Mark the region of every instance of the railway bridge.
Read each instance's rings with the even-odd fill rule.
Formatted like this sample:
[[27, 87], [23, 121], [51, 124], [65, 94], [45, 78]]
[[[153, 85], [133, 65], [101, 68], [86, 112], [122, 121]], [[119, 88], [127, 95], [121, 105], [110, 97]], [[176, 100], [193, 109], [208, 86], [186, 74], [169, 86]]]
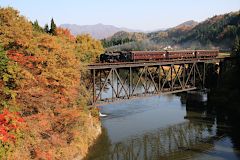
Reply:
[[92, 95], [90, 102], [92, 104], [102, 103], [106, 103], [133, 98], [145, 96], [155, 95], [168, 94], [186, 91], [193, 90], [200, 88], [204, 88], [205, 84], [206, 70], [206, 66], [209, 64], [217, 64], [222, 60], [219, 58], [209, 58], [199, 59], [194, 59], [175, 60], [155, 61], [130, 62], [110, 63], [97, 63], [88, 65], [88, 70], [90, 70], [91, 77], [90, 81], [92, 85], [88, 87]]

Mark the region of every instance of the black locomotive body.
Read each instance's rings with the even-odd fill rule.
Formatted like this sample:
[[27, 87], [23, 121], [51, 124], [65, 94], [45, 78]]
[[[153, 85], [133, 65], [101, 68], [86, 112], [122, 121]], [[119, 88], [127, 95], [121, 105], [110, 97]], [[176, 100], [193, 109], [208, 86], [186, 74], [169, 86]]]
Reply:
[[108, 63], [117, 62], [128, 62], [132, 61], [132, 56], [131, 52], [123, 52], [119, 51], [121, 52], [110, 52], [104, 53], [100, 55], [100, 62], [104, 63], [105, 62], [110, 62]]

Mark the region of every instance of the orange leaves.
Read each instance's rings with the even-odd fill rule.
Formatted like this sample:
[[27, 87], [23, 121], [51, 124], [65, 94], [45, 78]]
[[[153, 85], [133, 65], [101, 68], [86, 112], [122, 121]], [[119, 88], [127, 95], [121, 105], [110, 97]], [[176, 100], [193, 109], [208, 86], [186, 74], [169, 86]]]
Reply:
[[21, 128], [21, 126], [24, 121], [24, 119], [20, 117], [20, 115], [16, 112], [10, 112], [9, 110], [5, 109], [4, 109], [2, 113], [0, 115], [0, 141], [2, 141], [4, 143], [15, 142], [16, 135], [17, 129]]
[[39, 159], [37, 158], [41, 159], [50, 160], [55, 159], [52, 157], [52, 153], [49, 151], [41, 151], [40, 149], [36, 149], [36, 158]]
[[69, 40], [73, 42], [74, 40], [75, 42], [75, 37], [71, 34], [70, 30], [62, 28], [59, 27], [59, 29], [58, 27], [56, 31], [57, 35], [57, 36], [61, 36], [65, 37]]
[[[35, 158], [51, 159], [71, 159], [77, 153], [79, 153], [79, 143], [76, 139], [80, 136], [85, 144], [82, 150], [87, 150], [89, 142], [89, 137], [93, 137], [91, 133], [87, 134], [90, 121], [88, 111], [83, 111], [86, 104], [82, 100], [80, 104], [76, 102], [83, 93], [82, 89], [85, 84], [80, 84], [80, 77], [84, 70], [80, 62], [93, 62], [103, 50], [100, 42], [87, 35], [79, 36], [76, 43], [76, 38], [66, 29], [58, 28], [56, 37], [49, 34], [37, 31], [33, 31], [31, 24], [15, 10], [11, 8], [0, 8], [0, 45], [4, 45], [7, 61], [4, 69], [1, 70], [4, 76], [0, 81], [0, 97], [1, 103], [8, 107], [16, 105], [21, 110], [21, 114], [24, 118], [24, 121], [19, 114], [5, 110], [0, 115], [0, 141], [4, 143], [12, 142], [11, 144], [20, 137], [18, 134], [20, 129], [22, 130], [21, 134], [21, 138], [25, 140], [23, 145], [21, 140], [16, 143], [16, 150], [10, 154], [15, 152], [17, 156], [23, 159], [29, 159], [29, 148], [33, 148], [32, 152]], [[15, 97], [8, 100], [6, 97]], [[65, 150], [66, 148], [72, 151]]]
[[[80, 150], [72, 152], [72, 151], [78, 148], [74, 148], [80, 144], [74, 141], [74, 139], [82, 138], [81, 133], [83, 125], [87, 125], [84, 121], [90, 117], [86, 113], [78, 109], [68, 108], [65, 109], [58, 107], [54, 110], [54, 115], [49, 112], [40, 113], [29, 116], [25, 118], [29, 126], [27, 129], [28, 137], [30, 134], [34, 134], [36, 139], [38, 143], [34, 143], [31, 147], [32, 152], [34, 152], [34, 157], [37, 159], [70, 159]], [[86, 139], [86, 143], [88, 143], [88, 139]], [[62, 153], [59, 152], [60, 149]], [[67, 151], [71, 150], [71, 152]]]
[[[40, 36], [39, 34], [37, 38], [36, 36], [37, 43], [34, 45], [37, 45], [37, 47], [43, 51], [43, 50], [47, 50], [49, 52], [53, 50], [53, 49], [57, 49], [61, 47], [58, 45], [57, 44], [55, 37], [51, 36], [47, 34], [40, 34]], [[36, 47], [36, 46], [32, 46], [35, 47]]]
[[10, 7], [6, 8], [0, 8], [0, 44], [2, 44], [5, 48], [20, 47], [27, 47], [32, 37], [32, 27], [31, 23], [28, 22], [25, 17], [19, 15], [19, 12]]
[[10, 60], [12, 60], [18, 63], [19, 64], [31, 69], [35, 66], [32, 64], [37, 64], [41, 62], [42, 62], [43, 59], [41, 58], [39, 58], [35, 56], [27, 56], [22, 53], [20, 53], [15, 50], [9, 50], [7, 53], [8, 56]]

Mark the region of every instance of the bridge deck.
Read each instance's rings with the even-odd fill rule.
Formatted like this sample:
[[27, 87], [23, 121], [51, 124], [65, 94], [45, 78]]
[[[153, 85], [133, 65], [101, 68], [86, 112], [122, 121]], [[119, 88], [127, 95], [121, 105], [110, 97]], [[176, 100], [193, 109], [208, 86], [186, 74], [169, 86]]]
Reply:
[[173, 65], [182, 64], [190, 63], [199, 62], [197, 63], [202, 62], [209, 63], [218, 62], [223, 58], [215, 58], [211, 59], [192, 59], [178, 60], [172, 61], [174, 60], [157, 61], [147, 61], [133, 62], [129, 62], [111, 63], [97, 63], [88, 65], [88, 69], [92, 70], [95, 69], [102, 69], [119, 68], [136, 67], [152, 66], [167, 65], [175, 64]]
[[[118, 101], [120, 99], [128, 99], [136, 97], [145, 96], [152, 93], [156, 94], [171, 93], [181, 92], [198, 88], [204, 88], [205, 82], [206, 63], [219, 63], [223, 58], [212, 58], [198, 59], [196, 58], [194, 59], [175, 60], [155, 61], [125, 62], [115, 63], [100, 63], [92, 64], [88, 65], [88, 69], [91, 71], [92, 79], [91, 78], [92, 86], [92, 92], [91, 103], [94, 104], [98, 102]], [[102, 95], [105, 92], [106, 88], [112, 89], [110, 91], [109, 97], [104, 98]], [[137, 94], [139, 87], [141, 90], [141, 95]], [[142, 70], [135, 70], [139, 68]]]

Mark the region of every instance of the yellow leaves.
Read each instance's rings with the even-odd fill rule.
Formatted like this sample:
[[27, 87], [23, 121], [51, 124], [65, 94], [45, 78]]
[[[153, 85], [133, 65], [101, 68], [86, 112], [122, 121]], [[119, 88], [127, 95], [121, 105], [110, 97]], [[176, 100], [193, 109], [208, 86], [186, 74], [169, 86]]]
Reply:
[[31, 23], [28, 22], [25, 17], [19, 15], [18, 11], [17, 11], [10, 7], [6, 8], [0, 8], [0, 44], [4, 46], [6, 48], [10, 48], [18, 46], [23, 47], [27, 47], [29, 44], [29, 42], [32, 37], [32, 27]]
[[7, 68], [6, 72], [4, 73], [2, 77], [3, 77], [3, 79], [4, 83], [12, 89], [16, 87], [16, 86], [19, 82], [20, 77], [21, 77], [19, 72], [20, 70], [18, 66], [16, 66], [18, 65], [12, 62], [9, 62]]
[[78, 57], [80, 61], [88, 63], [95, 62], [100, 54], [105, 51], [104, 50], [103, 47], [100, 41], [92, 38], [89, 34], [86, 34], [82, 35], [78, 35], [76, 38], [76, 45], [77, 57]]
[[[67, 97], [69, 93], [73, 93], [73, 89], [82, 88], [78, 85], [83, 85], [83, 89], [85, 84], [79, 84], [81, 74], [85, 71], [83, 63], [90, 63], [95, 61], [104, 50], [100, 41], [94, 39], [89, 35], [78, 35], [76, 38], [70, 34], [69, 30], [58, 28], [56, 36], [53, 36], [46, 33], [33, 31], [32, 25], [22, 16], [20, 16], [18, 12], [12, 8], [0, 8], [0, 45], [4, 45], [5, 49], [15, 50], [14, 52], [7, 55], [11, 62], [7, 66], [6, 72], [3, 78], [6, 84], [10, 86], [10, 89], [18, 90], [29, 89], [37, 85], [50, 90], [52, 89], [54, 93], [57, 91]], [[64, 93], [60, 92], [64, 89]], [[79, 94], [85, 95], [85, 93], [81, 93]], [[88, 92], [83, 90], [81, 91]]]
[[4, 82], [7, 82], [9, 80], [10, 76], [9, 74], [3, 74], [3, 76], [2, 77]]
[[[46, 33], [34, 31], [30, 23], [15, 10], [11, 8], [0, 8], [0, 45], [4, 45], [4, 49], [8, 50], [6, 56], [0, 51], [1, 76], [0, 83], [0, 106], [17, 106], [22, 112], [22, 114], [28, 117], [27, 123], [30, 126], [26, 128], [26, 133], [23, 137], [24, 144], [19, 146], [13, 153], [13, 157], [20, 157], [23, 159], [29, 159], [29, 148], [39, 148], [45, 150], [52, 150], [60, 159], [63, 155], [58, 152], [66, 146], [55, 147], [51, 144], [54, 140], [49, 142], [41, 137], [41, 133], [45, 133], [49, 129], [56, 130], [56, 133], [51, 134], [52, 137], [60, 135], [57, 128], [61, 129], [62, 125], [58, 126], [57, 125], [62, 123], [66, 130], [59, 130], [67, 135], [61, 137], [65, 144], [67, 139], [80, 137], [86, 136], [86, 146], [89, 139], [86, 134], [80, 134], [79, 129], [82, 129], [82, 125], [86, 121], [81, 119], [85, 117], [88, 118], [90, 115], [84, 112], [80, 114], [86, 105], [86, 97], [89, 92], [85, 86], [88, 84], [80, 84], [80, 79], [81, 75], [84, 70], [84, 66], [80, 62], [80, 55], [82, 62], [92, 62], [103, 50], [101, 43], [87, 35], [79, 36], [77, 42], [75, 41], [68, 30], [57, 30], [57, 35], [53, 36]], [[67, 145], [71, 151], [65, 152], [67, 158], [72, 157], [80, 151], [77, 148], [71, 147], [73, 143], [71, 139], [71, 146]], [[83, 106], [76, 106], [76, 101], [79, 98], [78, 104]], [[37, 116], [45, 121], [38, 121]], [[72, 149], [76, 150], [73, 155]], [[57, 127], [52, 128], [53, 124]], [[64, 115], [63, 112], [69, 112]], [[44, 118], [41, 113], [45, 114]], [[62, 110], [66, 107], [66, 111]], [[48, 147], [44, 146], [46, 143]]]

